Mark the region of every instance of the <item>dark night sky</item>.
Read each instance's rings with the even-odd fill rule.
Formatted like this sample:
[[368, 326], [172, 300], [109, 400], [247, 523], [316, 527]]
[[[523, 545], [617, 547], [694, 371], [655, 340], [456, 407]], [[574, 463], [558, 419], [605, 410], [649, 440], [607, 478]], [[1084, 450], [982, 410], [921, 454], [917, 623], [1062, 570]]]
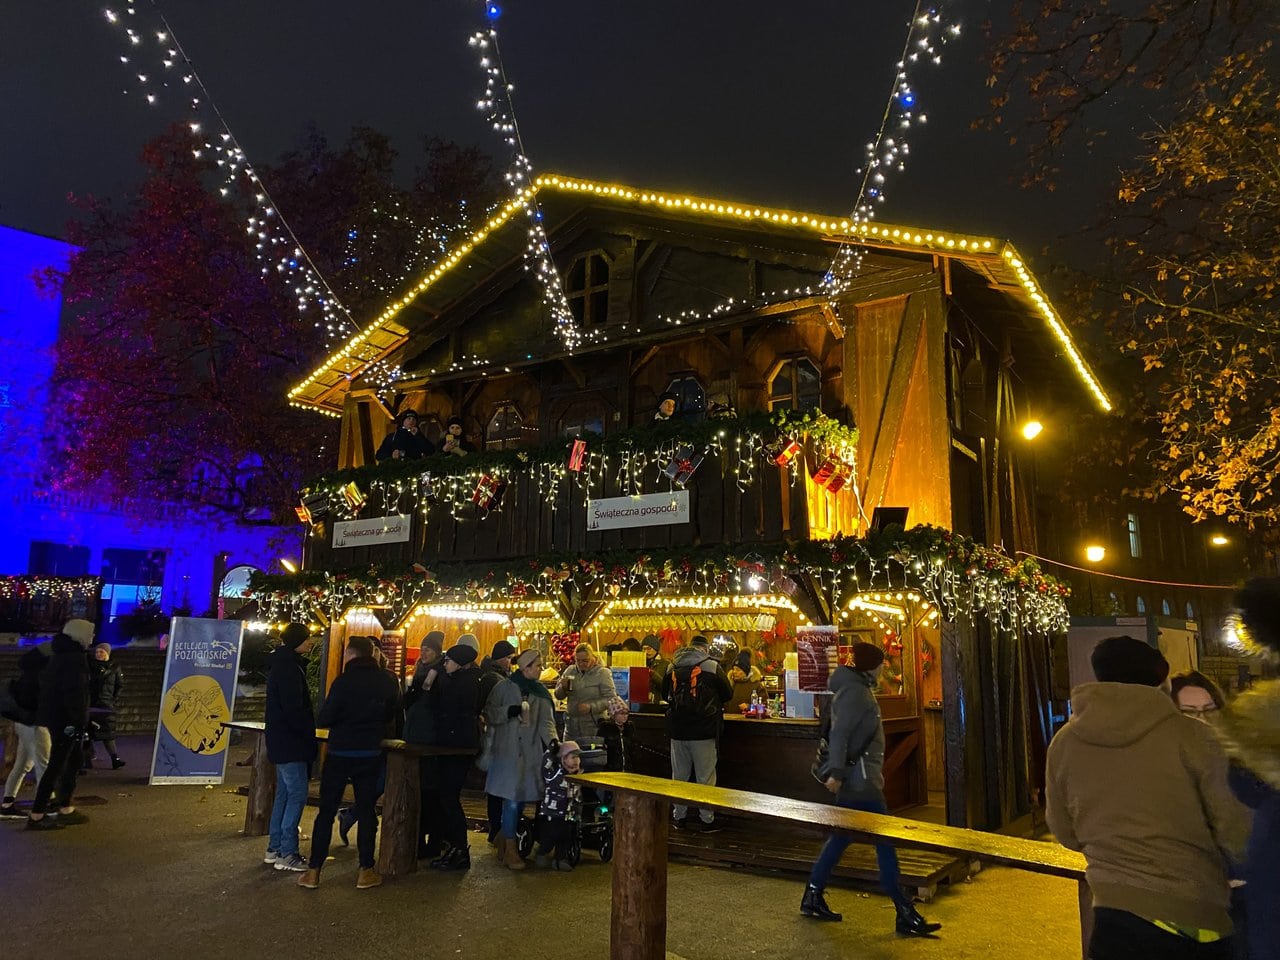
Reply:
[[[878, 126], [913, 4], [906, 0], [506, 0], [499, 30], [527, 147], [536, 169], [830, 213], [845, 213], [853, 202], [862, 147]], [[357, 123], [387, 131], [403, 153], [413, 155], [421, 136], [436, 134], [498, 150], [474, 105], [481, 81], [467, 38], [481, 18], [478, 0], [162, 0], [161, 7], [251, 159], [266, 163], [297, 142], [309, 121], [338, 141]], [[3, 145], [0, 223], [58, 236], [68, 215], [66, 193], [121, 194], [137, 176], [136, 157], [143, 142], [169, 122], [187, 117], [181, 95], [148, 107], [129, 68], [118, 61], [127, 43], [102, 17], [103, 3], [81, 0], [31, 0], [8, 7], [0, 49], [0, 141]], [[1000, 139], [968, 130], [986, 104], [980, 23], [993, 12], [983, 0], [969, 0], [964, 35], [945, 52], [943, 68], [921, 67], [913, 76], [928, 123], [912, 135], [909, 168], [889, 183], [881, 220], [1009, 237], [1030, 253], [1043, 250], [1107, 192], [1111, 171], [1097, 154], [1068, 174], [1075, 187], [1052, 195], [1018, 188], [1021, 158]], [[1043, 271], [1057, 250], [1033, 257]]]

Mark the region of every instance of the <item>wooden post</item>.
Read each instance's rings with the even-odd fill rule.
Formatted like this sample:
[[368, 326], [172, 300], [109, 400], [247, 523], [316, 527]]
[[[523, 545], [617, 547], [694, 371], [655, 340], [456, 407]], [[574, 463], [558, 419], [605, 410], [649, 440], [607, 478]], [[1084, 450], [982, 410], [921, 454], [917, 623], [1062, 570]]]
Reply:
[[401, 750], [389, 750], [386, 755], [387, 768], [385, 789], [382, 802], [382, 835], [378, 859], [378, 871], [385, 877], [405, 876], [417, 871], [417, 849], [420, 826], [420, 759], [418, 755]]
[[666, 960], [667, 898], [667, 842], [670, 805], [665, 799], [620, 790], [615, 796], [615, 847], [612, 878], [611, 960]]
[[275, 797], [276, 783], [275, 765], [269, 760], [266, 742], [265, 733], [256, 733], [257, 738], [252, 758], [243, 834], [247, 837], [257, 837], [269, 834], [270, 819]]
[[1078, 884], [1079, 908], [1083, 960], [1088, 960], [1089, 946], [1094, 924], [1094, 911], [1091, 890], [1086, 879], [1079, 879]]

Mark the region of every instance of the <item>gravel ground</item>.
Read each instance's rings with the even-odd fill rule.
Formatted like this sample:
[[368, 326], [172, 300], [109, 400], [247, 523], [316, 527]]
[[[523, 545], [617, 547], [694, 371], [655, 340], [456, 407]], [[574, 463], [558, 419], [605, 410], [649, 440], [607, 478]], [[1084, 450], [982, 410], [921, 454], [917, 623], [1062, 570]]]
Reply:
[[[473, 836], [473, 870], [462, 874], [421, 873], [367, 892], [355, 890], [355, 848], [336, 847], [319, 891], [302, 891], [288, 875], [261, 864], [266, 839], [240, 837], [245, 801], [233, 788], [247, 780], [247, 768], [228, 765], [228, 784], [214, 788], [146, 786], [151, 742], [135, 739], [120, 743], [129, 766], [117, 772], [97, 770], [83, 777], [77, 792], [91, 823], [47, 833], [26, 832], [21, 822], [0, 822], [0, 866], [5, 900], [0, 932], [2, 960], [58, 960], [171, 957], [187, 960], [291, 957], [351, 960], [363, 956], [602, 960], [609, 956], [610, 870], [589, 852], [572, 875], [530, 870], [516, 875], [497, 866], [482, 836]], [[884, 897], [833, 888], [828, 898], [846, 917], [839, 925], [802, 920], [797, 913], [802, 878], [675, 864], [670, 867], [668, 948], [671, 957], [692, 960], [760, 958], [953, 958], [1078, 960], [1080, 954], [1074, 883], [1000, 868], [985, 869], [970, 882], [942, 890], [921, 912], [945, 925], [936, 940], [909, 940], [895, 937], [892, 908]], [[244, 748], [232, 747], [232, 760], [245, 756]], [[302, 820], [308, 833], [314, 808]]]

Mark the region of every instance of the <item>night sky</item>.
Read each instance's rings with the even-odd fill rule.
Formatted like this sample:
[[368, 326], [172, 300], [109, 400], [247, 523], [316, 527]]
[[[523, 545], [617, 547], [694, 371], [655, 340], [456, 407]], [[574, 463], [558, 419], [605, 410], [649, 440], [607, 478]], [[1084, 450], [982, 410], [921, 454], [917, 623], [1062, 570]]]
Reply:
[[[503, 0], [500, 37], [527, 149], [537, 170], [829, 213], [846, 213], [853, 204], [862, 149], [878, 127], [913, 4], [904, 0]], [[498, 151], [500, 146], [473, 105], [483, 85], [467, 37], [483, 20], [479, 0], [270, 0], [160, 0], [163, 11], [252, 161], [265, 164], [299, 141], [310, 122], [339, 142], [353, 125], [366, 124], [389, 134], [410, 165], [423, 135], [440, 135]], [[119, 62], [128, 45], [92, 0], [31, 0], [7, 6], [0, 41], [1, 224], [58, 236], [68, 216], [67, 192], [121, 195], [135, 182], [140, 146], [168, 123], [188, 117], [181, 92], [149, 107], [130, 68]], [[1023, 158], [1001, 138], [968, 130], [987, 103], [980, 22], [996, 10], [981, 0], [964, 2], [964, 34], [945, 51], [942, 68], [922, 67], [912, 75], [928, 124], [912, 133], [909, 169], [888, 183], [880, 220], [1008, 237], [1032, 254], [1042, 272], [1061, 251], [1054, 238], [1075, 227], [1109, 191], [1115, 164], [1097, 153], [1070, 166], [1066, 188], [1053, 195], [1017, 187]]]

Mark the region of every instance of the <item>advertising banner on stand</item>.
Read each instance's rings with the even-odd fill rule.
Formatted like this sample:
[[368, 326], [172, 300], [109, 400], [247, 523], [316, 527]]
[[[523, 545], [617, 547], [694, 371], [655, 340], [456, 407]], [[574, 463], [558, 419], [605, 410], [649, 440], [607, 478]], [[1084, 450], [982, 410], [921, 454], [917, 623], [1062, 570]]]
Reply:
[[162, 696], [150, 777], [151, 785], [189, 784], [194, 785], [221, 784], [224, 778], [229, 732], [222, 724], [230, 721], [235, 696], [244, 625], [243, 621], [177, 617], [171, 621]]

